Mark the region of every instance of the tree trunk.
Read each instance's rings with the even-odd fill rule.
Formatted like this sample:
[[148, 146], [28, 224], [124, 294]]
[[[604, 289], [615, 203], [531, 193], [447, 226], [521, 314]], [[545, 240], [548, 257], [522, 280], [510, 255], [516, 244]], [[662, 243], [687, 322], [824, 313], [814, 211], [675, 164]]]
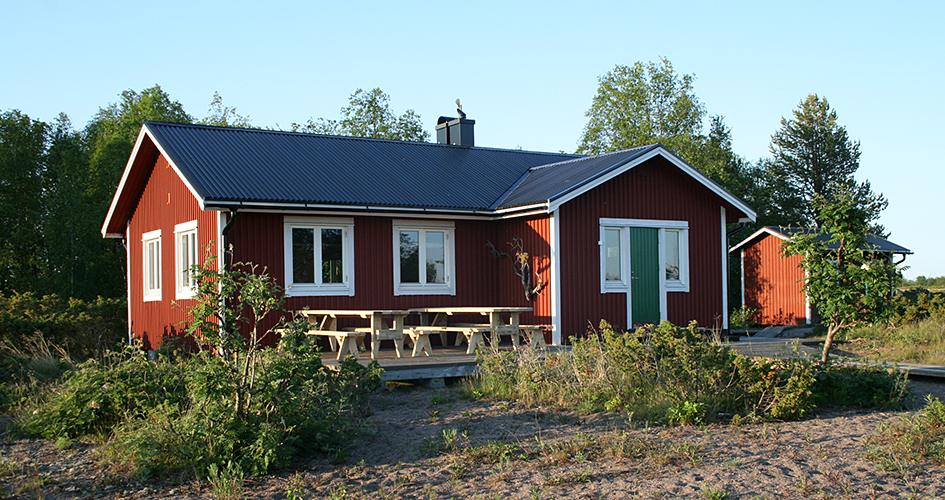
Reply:
[[843, 324], [829, 324], [827, 336], [824, 345], [821, 361], [822, 365], [828, 363], [829, 351], [832, 346], [835, 335], [839, 331]]

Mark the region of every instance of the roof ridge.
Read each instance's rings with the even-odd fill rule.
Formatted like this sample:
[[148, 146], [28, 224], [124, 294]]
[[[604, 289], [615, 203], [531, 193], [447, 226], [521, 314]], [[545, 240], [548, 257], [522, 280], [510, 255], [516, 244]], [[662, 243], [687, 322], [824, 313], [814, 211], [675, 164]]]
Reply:
[[659, 144], [650, 144], [631, 148], [589, 156], [585, 155], [582, 155], [578, 157], [558, 162], [533, 167], [528, 171], [533, 171], [556, 166], [564, 165], [569, 163], [581, 161], [590, 158], [598, 158], [625, 153], [636, 150], [647, 148], [658, 145]]
[[227, 127], [211, 125], [153, 121], [145, 121], [145, 124], [193, 128], [212, 129], [240, 133], [261, 133], [265, 134], [322, 138], [334, 140], [349, 140], [380, 143], [389, 143], [419, 146], [453, 148], [472, 149], [490, 151], [499, 151], [513, 153], [536, 155], [543, 155], [555, 157], [569, 157], [569, 159], [580, 159], [572, 158], [574, 154], [516, 149], [475, 146], [469, 148], [433, 142], [424, 142], [350, 136], [302, 132], [256, 128]]

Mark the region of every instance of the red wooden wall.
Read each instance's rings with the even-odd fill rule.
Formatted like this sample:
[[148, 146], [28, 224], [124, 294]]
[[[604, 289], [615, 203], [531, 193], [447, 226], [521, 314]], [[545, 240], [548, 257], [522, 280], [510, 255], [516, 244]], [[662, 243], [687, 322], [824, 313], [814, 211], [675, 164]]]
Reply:
[[[627, 299], [624, 293], [600, 293], [600, 279], [599, 218], [686, 220], [689, 226], [689, 292], [667, 292], [667, 319], [678, 325], [684, 325], [694, 319], [703, 327], [722, 323], [723, 303], [721, 211], [724, 201], [666, 160], [657, 157], [566, 203], [559, 209], [562, 306], [562, 338], [585, 334], [589, 324], [597, 327], [602, 318], [619, 328], [625, 328]], [[736, 214], [735, 209], [728, 206], [727, 213]]]
[[[217, 212], [202, 212], [197, 201], [163, 156], [157, 156], [140, 199], [130, 220], [127, 244], [129, 251], [129, 302], [132, 320], [131, 329], [134, 335], [143, 340], [145, 348], [152, 349], [159, 347], [162, 338], [180, 336], [181, 328], [176, 324], [186, 320], [186, 308], [193, 304], [193, 300], [176, 300], [175, 263], [175, 225], [194, 220], [198, 221], [198, 241], [201, 253], [217, 233]], [[144, 302], [142, 234], [161, 229], [162, 265], [162, 300]]]
[[[533, 269], [538, 269], [546, 283], [550, 280], [550, 246], [547, 239], [549, 226], [546, 218], [538, 217], [525, 220], [499, 221], [455, 221], [456, 279], [456, 295], [393, 295], [393, 217], [358, 216], [354, 217], [355, 262], [355, 296], [319, 296], [289, 297], [286, 302], [286, 309], [402, 309], [445, 306], [522, 306], [535, 308], [535, 312], [521, 317], [523, 324], [550, 324], [550, 289], [546, 287], [535, 301], [530, 302], [525, 299], [520, 279], [514, 273], [512, 265], [506, 257], [494, 258], [487, 245], [491, 241], [499, 251], [509, 251], [508, 242], [521, 237], [526, 251], [530, 253]], [[228, 235], [228, 244], [233, 244], [235, 262], [249, 262], [267, 267], [269, 274], [275, 277], [280, 286], [284, 286], [284, 218], [283, 214], [239, 213]]]
[[744, 287], [745, 306], [758, 310], [756, 319], [759, 323], [769, 325], [785, 325], [805, 323], [807, 319], [807, 310], [802, 281], [805, 275], [800, 266], [801, 256], [783, 257], [781, 253], [781, 238], [768, 234], [743, 249]]

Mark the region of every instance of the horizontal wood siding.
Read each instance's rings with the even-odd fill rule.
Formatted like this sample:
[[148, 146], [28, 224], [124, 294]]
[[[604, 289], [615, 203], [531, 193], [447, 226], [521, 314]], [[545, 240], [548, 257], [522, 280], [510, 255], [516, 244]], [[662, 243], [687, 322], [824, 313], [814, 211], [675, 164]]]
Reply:
[[805, 275], [800, 266], [801, 256], [783, 257], [781, 253], [781, 239], [770, 234], [744, 249], [744, 263], [745, 303], [748, 307], [758, 310], [757, 320], [762, 324], [771, 325], [788, 325], [806, 322], [807, 313], [802, 281]]
[[[195, 303], [190, 299], [176, 300], [175, 263], [175, 224], [198, 220], [198, 254], [202, 255], [217, 233], [217, 213], [201, 211], [197, 201], [164, 157], [157, 156], [144, 189], [130, 220], [128, 241], [129, 255], [129, 299], [132, 321], [131, 328], [135, 337], [142, 339], [145, 348], [152, 349], [159, 347], [163, 338], [180, 336], [183, 327], [177, 325], [187, 320], [186, 309]], [[144, 302], [144, 267], [142, 234], [161, 229], [162, 265], [162, 300]], [[209, 249], [215, 254], [215, 245]]]
[[689, 221], [689, 292], [668, 292], [667, 297], [668, 320], [683, 326], [694, 319], [701, 325], [711, 326], [722, 320], [722, 272], [720, 207], [724, 202], [699, 183], [662, 158], [657, 157], [570, 201], [560, 208], [560, 243], [562, 311], [562, 336], [583, 335], [590, 326], [597, 327], [600, 320], [604, 318], [620, 329], [626, 327], [626, 295], [622, 293], [600, 294], [600, 278], [599, 221], [600, 217], [613, 218], [677, 220]]

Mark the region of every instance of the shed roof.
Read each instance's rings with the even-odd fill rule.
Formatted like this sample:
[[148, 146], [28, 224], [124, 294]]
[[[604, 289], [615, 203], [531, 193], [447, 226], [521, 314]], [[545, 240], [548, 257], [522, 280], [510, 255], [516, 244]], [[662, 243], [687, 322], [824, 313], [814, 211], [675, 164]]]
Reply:
[[[788, 240], [799, 234], [814, 234], [817, 230], [812, 228], [796, 227], [764, 226], [747, 238], [730, 249], [730, 253], [750, 245], [764, 237], [771, 235], [783, 240]], [[868, 235], [865, 250], [887, 253], [908, 255], [913, 253], [912, 251], [888, 240], [874, 235]], [[830, 237], [827, 235], [818, 235], [817, 238], [822, 241], [826, 241]], [[840, 245], [832, 244], [830, 246], [838, 247]]]

